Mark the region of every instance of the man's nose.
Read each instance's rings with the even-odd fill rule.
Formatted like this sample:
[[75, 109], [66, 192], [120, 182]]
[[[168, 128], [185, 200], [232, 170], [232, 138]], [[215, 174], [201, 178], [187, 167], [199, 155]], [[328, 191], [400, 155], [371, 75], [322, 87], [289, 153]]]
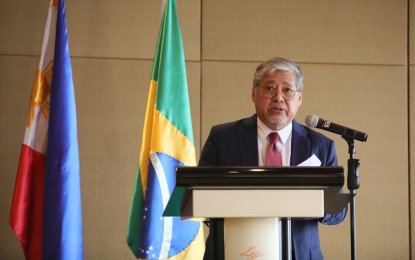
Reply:
[[271, 100], [274, 102], [284, 101], [282, 100], [284, 100], [282, 95], [282, 91], [276, 91], [275, 95], [273, 96]]

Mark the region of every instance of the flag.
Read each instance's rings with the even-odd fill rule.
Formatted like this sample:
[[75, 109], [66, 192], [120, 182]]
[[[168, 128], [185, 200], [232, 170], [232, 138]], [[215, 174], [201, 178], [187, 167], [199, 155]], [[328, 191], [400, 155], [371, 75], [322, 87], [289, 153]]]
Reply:
[[185, 62], [180, 29], [176, 8], [175, 0], [168, 0], [164, 9], [150, 83], [139, 162], [133, 194], [127, 238], [127, 242], [136, 257], [140, 259], [203, 259], [204, 245], [203, 227], [199, 221], [183, 221], [178, 217], [163, 217], [163, 212], [175, 186], [175, 170], [177, 166], [192, 166], [196, 165], [189, 99], [188, 95]]
[[77, 130], [75, 99], [67, 35], [64, 0], [51, 0], [48, 13], [37, 70], [35, 76], [26, 124], [26, 129], [22, 146], [15, 186], [10, 216], [10, 224], [20, 242], [27, 259], [83, 259], [82, 221]]

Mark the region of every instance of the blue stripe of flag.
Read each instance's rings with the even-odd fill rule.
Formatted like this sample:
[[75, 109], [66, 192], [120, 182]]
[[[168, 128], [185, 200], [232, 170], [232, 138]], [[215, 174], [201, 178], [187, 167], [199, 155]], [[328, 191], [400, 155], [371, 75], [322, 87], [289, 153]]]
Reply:
[[75, 99], [67, 34], [64, 0], [59, 0], [58, 7], [57, 26], [54, 59], [51, 89], [48, 140], [46, 159], [46, 166], [43, 219], [42, 254], [44, 259], [76, 260], [83, 259], [82, 221], [78, 147]]

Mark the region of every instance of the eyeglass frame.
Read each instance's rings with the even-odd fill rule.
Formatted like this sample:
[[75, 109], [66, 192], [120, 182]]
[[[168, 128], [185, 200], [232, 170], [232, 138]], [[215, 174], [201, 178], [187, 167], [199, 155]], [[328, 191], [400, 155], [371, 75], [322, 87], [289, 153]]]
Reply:
[[[255, 86], [256, 88], [260, 88], [262, 89], [261, 93], [265, 98], [272, 99], [280, 92], [282, 98], [287, 101], [289, 101], [293, 100], [296, 96], [296, 92], [302, 92], [302, 90], [290, 88], [291, 87], [282, 87], [280, 91], [277, 90], [278, 88], [270, 86]], [[271, 97], [269, 94], [265, 94], [264, 91], [266, 91], [267, 88], [270, 88], [274, 90], [274, 93]], [[286, 97], [287, 93], [283, 92], [286, 91], [288, 91], [286, 90], [292, 91], [293, 95], [292, 97]]]

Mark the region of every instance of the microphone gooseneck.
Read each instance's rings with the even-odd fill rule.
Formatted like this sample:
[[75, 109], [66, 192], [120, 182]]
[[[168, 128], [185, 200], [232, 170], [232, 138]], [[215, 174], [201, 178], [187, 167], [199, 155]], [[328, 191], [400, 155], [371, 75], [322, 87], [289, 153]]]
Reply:
[[340, 125], [334, 123], [326, 120], [322, 119], [315, 115], [308, 115], [305, 119], [305, 121], [306, 125], [313, 128], [317, 128], [341, 135], [343, 138], [348, 139], [353, 139], [364, 142], [367, 141], [368, 136], [367, 134], [347, 127]]

